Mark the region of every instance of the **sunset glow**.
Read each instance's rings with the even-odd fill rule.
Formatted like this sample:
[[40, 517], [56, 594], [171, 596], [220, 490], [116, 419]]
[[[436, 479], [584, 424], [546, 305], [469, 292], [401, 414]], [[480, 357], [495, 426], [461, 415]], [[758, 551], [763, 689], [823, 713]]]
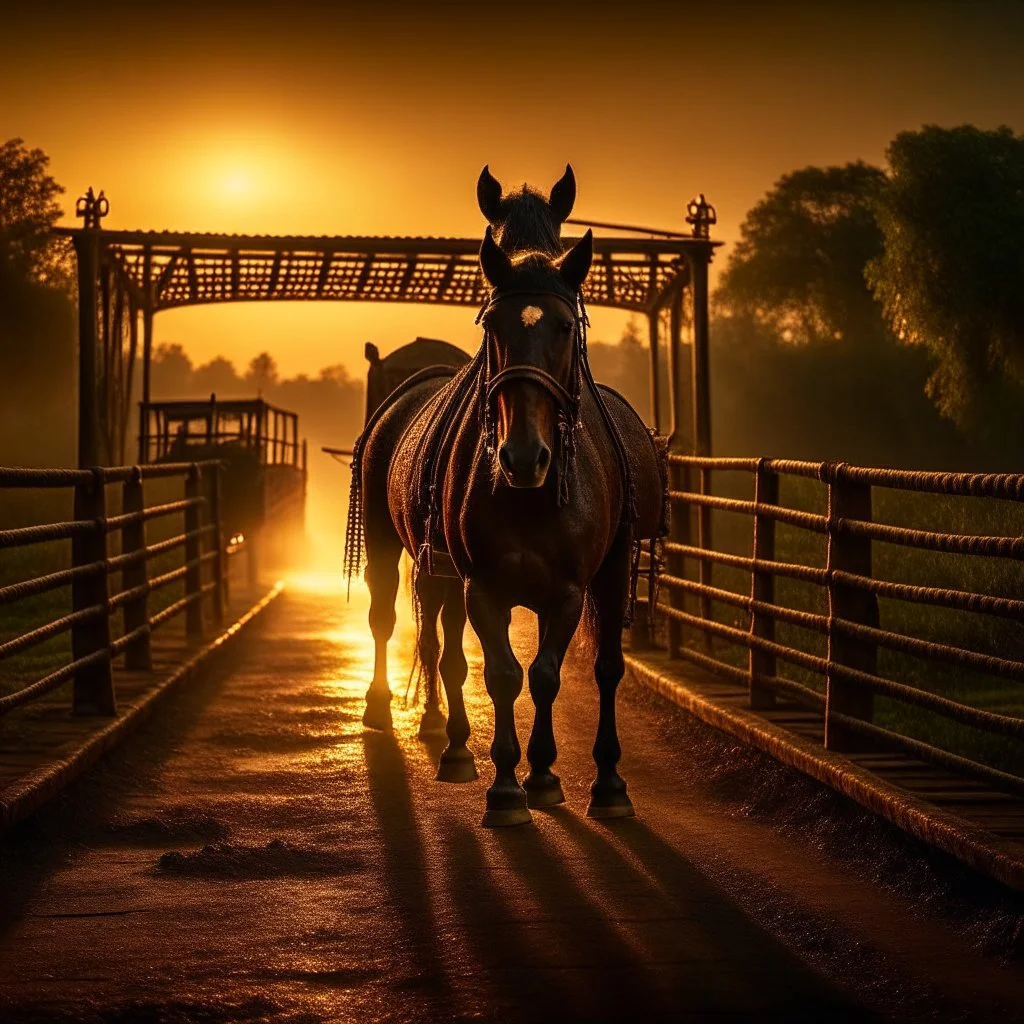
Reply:
[[[515, 25], [447, 8], [425, 23], [398, 10], [347, 15], [304, 4], [273, 14], [249, 6], [241, 13], [182, 4], [169, 13], [109, 17], [104, 29], [107, 60], [88, 59], [75, 32], [52, 32], [52, 22], [23, 8], [12, 16], [21, 46], [0, 66], [0, 132], [46, 149], [71, 223], [74, 200], [88, 185], [104, 189], [112, 205], [106, 227], [281, 234], [481, 235], [483, 226], [473, 189], [485, 162], [508, 188], [528, 180], [547, 188], [571, 160], [580, 182], [577, 215], [684, 230], [686, 202], [702, 190], [720, 211], [716, 236], [731, 243], [745, 213], [782, 173], [809, 163], [879, 162], [893, 133], [928, 122], [1020, 122], [1021, 63], [1000, 58], [1014, 33], [985, 34], [979, 26], [937, 11], [924, 38], [917, 18], [892, 15], [883, 31], [833, 11], [826, 26], [797, 5], [706, 12], [660, 9], [609, 32], [572, 12], [524, 8]], [[181, 342], [197, 364], [222, 354], [242, 367], [261, 350], [271, 351], [285, 376], [340, 363], [362, 376], [362, 343], [373, 339], [384, 353], [418, 335], [438, 336], [470, 349], [480, 340], [468, 309], [310, 304], [194, 308], [156, 317], [156, 342]], [[594, 311], [592, 338], [616, 341], [628, 319], [618, 312]], [[502, 52], [527, 55], [495, 72], [491, 53], [500, 40]], [[972, 54], [984, 54], [985, 80], [973, 74]], [[713, 279], [728, 253], [728, 247], [712, 267]], [[546, 30], [535, 33], [535, 12]]]

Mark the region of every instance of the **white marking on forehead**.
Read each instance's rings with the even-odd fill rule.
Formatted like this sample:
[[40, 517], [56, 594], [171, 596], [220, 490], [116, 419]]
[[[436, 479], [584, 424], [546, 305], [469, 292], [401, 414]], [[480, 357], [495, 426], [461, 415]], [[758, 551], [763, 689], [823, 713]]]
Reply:
[[544, 314], [541, 308], [533, 305], [529, 305], [522, 310], [521, 319], [524, 326], [528, 327], [532, 327], [541, 320]]

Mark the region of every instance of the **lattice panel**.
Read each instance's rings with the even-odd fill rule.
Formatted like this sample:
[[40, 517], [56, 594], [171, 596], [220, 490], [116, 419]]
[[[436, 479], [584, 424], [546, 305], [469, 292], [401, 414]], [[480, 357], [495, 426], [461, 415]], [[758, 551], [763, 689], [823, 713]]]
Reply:
[[299, 299], [308, 298], [315, 293], [321, 270], [325, 257], [321, 254], [290, 254], [283, 259], [273, 298], [290, 298]]
[[265, 298], [268, 293], [273, 273], [273, 261], [259, 256], [250, 256], [242, 254], [238, 261], [238, 298], [243, 299], [251, 299], [256, 300]]
[[358, 289], [358, 282], [367, 258], [363, 255], [343, 254], [335, 254], [331, 262], [321, 295], [324, 299], [350, 299]]
[[[314, 300], [422, 302], [479, 307], [487, 293], [479, 271], [475, 241], [451, 239], [245, 239], [243, 245], [223, 243], [223, 249], [208, 243], [216, 236], [164, 236], [132, 233], [132, 241], [108, 242], [105, 249], [121, 274], [143, 294], [151, 287], [156, 298], [155, 309], [231, 301]], [[605, 239], [595, 258], [584, 296], [588, 304], [647, 312], [674, 283], [688, 279], [686, 259], [676, 250], [632, 247], [626, 242], [620, 253]], [[147, 251], [149, 255], [150, 282], [145, 281]], [[171, 238], [193, 244], [172, 245]], [[397, 246], [389, 252], [380, 243]], [[361, 244], [342, 248], [346, 241]]]

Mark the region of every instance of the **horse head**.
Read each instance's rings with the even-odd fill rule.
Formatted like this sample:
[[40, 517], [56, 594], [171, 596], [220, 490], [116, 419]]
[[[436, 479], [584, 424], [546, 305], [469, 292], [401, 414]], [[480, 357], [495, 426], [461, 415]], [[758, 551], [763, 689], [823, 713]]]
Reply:
[[480, 252], [480, 267], [493, 292], [484, 315], [486, 372], [485, 409], [500, 474], [512, 488], [539, 488], [544, 484], [554, 457], [560, 458], [563, 479], [579, 409], [583, 353], [578, 296], [591, 265], [594, 242], [590, 231], [565, 255], [556, 259], [545, 253], [533, 251], [509, 256], [495, 241], [488, 226]]
[[478, 180], [477, 193], [480, 209], [493, 230], [495, 242], [507, 253], [529, 250], [541, 251], [554, 255], [561, 253], [560, 226], [571, 215], [576, 195], [576, 182], [571, 166], [567, 164], [565, 174], [552, 188], [548, 198], [524, 184], [522, 188], [503, 197], [501, 184], [491, 175], [488, 165], [484, 167]]

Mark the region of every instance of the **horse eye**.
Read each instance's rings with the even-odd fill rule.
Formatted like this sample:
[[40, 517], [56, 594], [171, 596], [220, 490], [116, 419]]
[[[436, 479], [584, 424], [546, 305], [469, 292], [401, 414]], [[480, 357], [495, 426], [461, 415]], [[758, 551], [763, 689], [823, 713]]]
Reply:
[[563, 333], [568, 333], [571, 329], [573, 325], [572, 321], [565, 319], [560, 322], [560, 328]]

